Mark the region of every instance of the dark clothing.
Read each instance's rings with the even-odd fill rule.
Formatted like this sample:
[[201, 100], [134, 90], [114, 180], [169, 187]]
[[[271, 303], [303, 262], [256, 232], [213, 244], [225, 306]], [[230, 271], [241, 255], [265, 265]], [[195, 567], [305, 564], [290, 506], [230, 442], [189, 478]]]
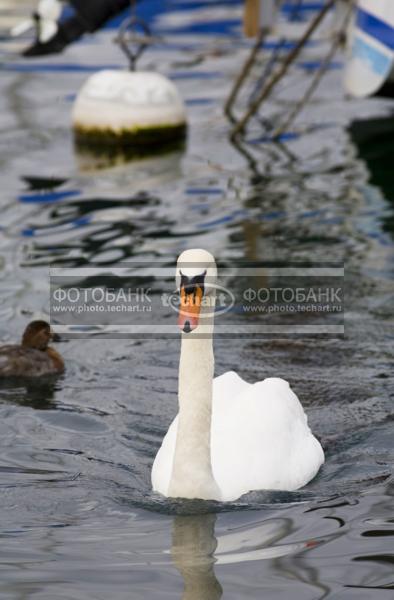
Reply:
[[73, 7], [75, 13], [66, 20], [59, 23], [59, 27], [57, 33], [48, 42], [42, 43], [38, 40], [30, 47], [23, 52], [23, 56], [30, 57], [62, 52], [66, 46], [80, 38], [84, 33], [96, 31], [114, 16], [131, 6], [130, 0], [69, 0], [69, 4]]
[[131, 6], [130, 0], [69, 0], [69, 2], [74, 8], [86, 26], [87, 31], [93, 32], [98, 29], [110, 19], [119, 13]]

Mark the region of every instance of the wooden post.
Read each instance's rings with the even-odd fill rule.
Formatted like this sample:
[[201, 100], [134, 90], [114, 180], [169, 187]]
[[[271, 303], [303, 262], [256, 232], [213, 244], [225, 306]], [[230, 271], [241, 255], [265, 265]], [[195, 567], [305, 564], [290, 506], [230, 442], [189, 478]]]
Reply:
[[244, 33], [246, 37], [255, 37], [258, 35], [260, 28], [260, 0], [245, 0], [244, 13]]
[[271, 30], [275, 23], [277, 10], [275, 0], [245, 0], [244, 13], [244, 33], [246, 37], [256, 37], [262, 29], [266, 33]]

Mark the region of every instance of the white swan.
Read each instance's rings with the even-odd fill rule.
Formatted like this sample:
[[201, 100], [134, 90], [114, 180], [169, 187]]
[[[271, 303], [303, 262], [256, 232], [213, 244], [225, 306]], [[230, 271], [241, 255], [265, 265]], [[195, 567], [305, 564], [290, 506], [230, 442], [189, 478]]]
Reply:
[[235, 500], [248, 491], [266, 489], [291, 491], [306, 485], [316, 474], [324, 461], [324, 454], [320, 444], [311, 431], [301, 404], [285, 380], [278, 378], [269, 378], [253, 384], [246, 383], [233, 371], [213, 379], [214, 363], [212, 341], [215, 299], [216, 265], [213, 256], [204, 250], [187, 250], [178, 257], [176, 280], [181, 299], [179, 325], [183, 331], [179, 371], [179, 413], [170, 426], [155, 459], [152, 470], [152, 485], [154, 490], [168, 497], [198, 498], [226, 501]]

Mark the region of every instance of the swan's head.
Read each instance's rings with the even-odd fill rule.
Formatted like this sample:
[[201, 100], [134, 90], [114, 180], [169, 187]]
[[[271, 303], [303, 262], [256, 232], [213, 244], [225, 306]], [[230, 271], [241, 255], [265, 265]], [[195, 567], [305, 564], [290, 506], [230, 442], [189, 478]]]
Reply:
[[215, 299], [215, 286], [217, 278], [217, 271], [214, 257], [208, 252], [202, 249], [191, 249], [183, 252], [178, 258], [176, 272], [176, 283], [180, 296], [180, 304], [178, 324], [181, 330], [185, 333], [189, 333], [196, 329], [205, 316], [212, 316], [214, 311]]

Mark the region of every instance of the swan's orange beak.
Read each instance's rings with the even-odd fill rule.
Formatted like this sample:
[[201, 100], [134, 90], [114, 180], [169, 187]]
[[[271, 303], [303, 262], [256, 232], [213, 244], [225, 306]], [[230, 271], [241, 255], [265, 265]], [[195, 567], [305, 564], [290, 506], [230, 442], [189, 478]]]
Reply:
[[184, 287], [181, 287], [180, 294], [180, 305], [178, 323], [181, 330], [186, 333], [190, 333], [192, 331], [198, 326], [201, 304], [203, 296], [203, 291], [200, 286], [195, 286], [192, 292], [186, 293]]

